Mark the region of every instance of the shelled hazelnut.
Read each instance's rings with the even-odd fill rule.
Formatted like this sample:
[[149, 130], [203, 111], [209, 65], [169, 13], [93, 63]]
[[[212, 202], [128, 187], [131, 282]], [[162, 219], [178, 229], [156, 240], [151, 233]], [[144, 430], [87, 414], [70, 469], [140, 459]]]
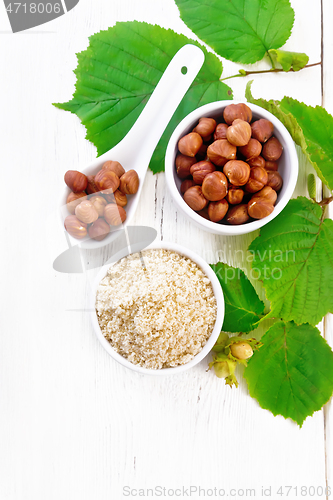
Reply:
[[214, 222], [235, 225], [266, 217], [274, 210], [278, 191], [282, 188], [283, 180], [278, 170], [278, 163], [283, 151], [282, 145], [274, 135], [274, 126], [268, 119], [252, 120], [252, 111], [245, 103], [226, 105], [221, 118], [202, 117], [189, 134], [181, 138], [178, 143], [179, 152], [176, 158], [176, 170], [178, 177], [182, 180], [180, 191], [188, 205], [201, 216]]
[[[133, 169], [126, 172], [120, 163], [116, 161], [108, 161], [103, 164], [102, 169], [97, 172], [95, 176], [87, 176], [77, 171], [68, 171], [65, 175], [65, 181], [68, 187], [72, 190], [67, 199], [67, 209], [70, 214], [65, 218], [64, 225], [67, 232], [73, 237], [77, 239], [82, 239], [88, 234], [90, 238], [99, 241], [103, 240], [110, 232], [112, 226], [118, 226], [126, 220], [126, 211], [124, 208], [127, 204], [127, 195], [132, 195], [137, 193], [139, 186], [139, 178], [137, 174]], [[193, 158], [195, 164], [197, 159]]]

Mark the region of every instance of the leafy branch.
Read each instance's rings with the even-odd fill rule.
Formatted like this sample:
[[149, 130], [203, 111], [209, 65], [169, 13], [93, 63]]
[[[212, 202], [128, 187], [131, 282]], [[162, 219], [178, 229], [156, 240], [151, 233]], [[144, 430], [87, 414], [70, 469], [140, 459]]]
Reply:
[[[240, 69], [238, 74], [233, 75], [223, 78], [220, 79], [220, 81], [224, 81], [230, 79], [240, 77], [244, 77], [249, 75], [270, 73], [287, 72], [293, 72], [300, 71], [293, 68], [291, 68], [286, 71], [284, 69], [280, 68], [274, 68], [276, 67], [266, 70], [262, 70], [252, 71], [248, 70]], [[304, 66], [302, 69], [304, 69], [320, 65], [323, 63], [319, 62], [315, 63]]]

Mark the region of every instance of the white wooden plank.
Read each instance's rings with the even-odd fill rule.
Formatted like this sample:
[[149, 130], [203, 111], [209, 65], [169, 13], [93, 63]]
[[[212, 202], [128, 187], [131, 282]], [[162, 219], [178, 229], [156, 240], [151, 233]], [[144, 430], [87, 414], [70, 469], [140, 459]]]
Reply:
[[[52, 271], [52, 261], [63, 246], [63, 233], [56, 223], [57, 192], [63, 188], [62, 176], [68, 168], [79, 169], [95, 157], [95, 148], [84, 140], [85, 132], [75, 116], [53, 109], [49, 103], [67, 99], [74, 86], [75, 53], [87, 47], [87, 36], [118, 21], [137, 19], [159, 24], [187, 34], [191, 33], [180, 20], [174, 1], [134, 0], [107, 2], [81, 2], [71, 12], [48, 25], [19, 35], [1, 35], [0, 54], [6, 78], [0, 83], [3, 95], [1, 129], [3, 166], [19, 174], [22, 189], [16, 204], [11, 191], [3, 190], [2, 199], [11, 212], [4, 223], [6, 239], [0, 251], [5, 268], [2, 274], [1, 298], [5, 314], [1, 316], [0, 365], [2, 411], [0, 415], [0, 494], [5, 500], [78, 499], [83, 500], [121, 498], [122, 486], [141, 487], [163, 486], [170, 488], [185, 486], [255, 489], [272, 487], [272, 498], [280, 485], [306, 486], [325, 486], [325, 468], [323, 416], [321, 411], [306, 421], [301, 431], [292, 423], [263, 410], [249, 397], [243, 379], [238, 390], [230, 390], [212, 373], [206, 373], [206, 360], [188, 373], [163, 380], [131, 373], [112, 361], [96, 340], [83, 307], [94, 271], [85, 276], [65, 276]], [[255, 235], [240, 238], [219, 238], [196, 229], [176, 210], [165, 185], [163, 174], [154, 176], [149, 172], [134, 223], [152, 225], [163, 238], [190, 247], [212, 263], [221, 258], [235, 265], [242, 265], [236, 249], [245, 248]], [[310, 104], [320, 103], [320, 71], [316, 68], [297, 74], [259, 76], [252, 88], [255, 96], [279, 98], [287, 93]], [[320, 2], [292, 2], [296, 12], [296, 22], [289, 48], [308, 52], [312, 63], [320, 58]], [[235, 97], [243, 98], [246, 79], [234, 79]], [[297, 191], [303, 194], [305, 174], [301, 174]], [[8, 30], [8, 23], [1, 18], [0, 30]]]

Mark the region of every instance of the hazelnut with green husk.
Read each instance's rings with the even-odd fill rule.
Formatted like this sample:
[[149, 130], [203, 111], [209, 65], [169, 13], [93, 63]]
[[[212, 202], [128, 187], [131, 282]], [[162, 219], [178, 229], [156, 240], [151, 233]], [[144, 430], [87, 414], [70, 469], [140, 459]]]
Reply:
[[253, 354], [253, 352], [261, 347], [262, 343], [253, 338], [247, 339], [240, 338], [239, 336], [235, 337], [229, 337], [226, 333], [221, 332], [213, 349], [213, 361], [208, 365], [210, 370], [213, 366], [216, 375], [220, 378], [225, 378], [225, 383], [231, 387], [234, 385], [238, 388], [238, 382], [235, 376], [235, 370], [238, 362], [247, 366], [247, 361]]

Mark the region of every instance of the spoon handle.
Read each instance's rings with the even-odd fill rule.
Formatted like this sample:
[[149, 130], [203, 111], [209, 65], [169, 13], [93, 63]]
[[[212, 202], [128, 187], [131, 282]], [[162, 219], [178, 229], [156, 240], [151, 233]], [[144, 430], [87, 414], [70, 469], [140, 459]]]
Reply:
[[175, 55], [167, 67], [145, 107], [137, 120], [128, 133], [115, 148], [127, 151], [128, 157], [133, 159], [133, 152], [136, 152], [136, 157], [140, 159], [140, 163], [135, 167], [139, 175], [147, 169], [150, 159], [160, 138], [171, 118], [191, 84], [202, 66], [205, 57], [203, 51], [198, 47], [191, 44], [187, 44], [180, 49]]

